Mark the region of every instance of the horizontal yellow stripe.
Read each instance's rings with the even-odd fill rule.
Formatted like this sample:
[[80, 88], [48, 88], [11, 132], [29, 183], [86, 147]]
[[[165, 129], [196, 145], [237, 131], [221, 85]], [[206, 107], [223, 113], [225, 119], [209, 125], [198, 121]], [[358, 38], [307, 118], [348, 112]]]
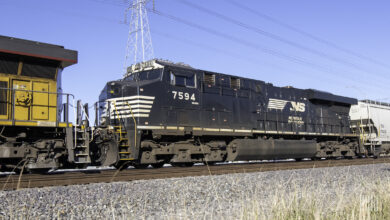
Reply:
[[0, 121], [0, 125], [12, 125], [12, 121]]
[[[67, 127], [67, 123], [59, 123], [59, 127]], [[73, 124], [72, 123], [68, 123], [69, 127], [73, 127]]]
[[20, 122], [16, 121], [15, 124], [15, 126], [37, 126], [37, 122]]

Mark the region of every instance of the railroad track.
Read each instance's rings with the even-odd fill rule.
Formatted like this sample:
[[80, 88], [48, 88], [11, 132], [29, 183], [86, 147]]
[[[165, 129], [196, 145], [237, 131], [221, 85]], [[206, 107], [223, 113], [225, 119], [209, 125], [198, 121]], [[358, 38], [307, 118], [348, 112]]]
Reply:
[[386, 163], [390, 163], [390, 157], [375, 159], [369, 158], [350, 160], [330, 160], [312, 161], [290, 162], [277, 162], [234, 164], [226, 164], [211, 166], [196, 166], [187, 168], [177, 167], [168, 167], [156, 169], [127, 169], [122, 171], [112, 170], [98, 170], [71, 172], [48, 174], [35, 174], [13, 175], [6, 175], [0, 176], [0, 190], [12, 190], [24, 188], [29, 188], [53, 186], [64, 186], [69, 185], [108, 182], [128, 181], [167, 178], [209, 175], [217, 175], [237, 173], [262, 172], [268, 171], [300, 169], [328, 167], [347, 166]]

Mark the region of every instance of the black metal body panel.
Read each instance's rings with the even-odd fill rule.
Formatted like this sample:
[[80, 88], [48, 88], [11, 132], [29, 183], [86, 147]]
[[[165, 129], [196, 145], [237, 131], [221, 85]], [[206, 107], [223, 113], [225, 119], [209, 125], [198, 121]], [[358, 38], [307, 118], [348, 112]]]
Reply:
[[[161, 70], [163, 75], [159, 78], [151, 80], [131, 81], [124, 80], [109, 82], [100, 95], [100, 101], [102, 102], [112, 99], [121, 99], [134, 96], [140, 102], [151, 100], [145, 108], [134, 108], [140, 110], [150, 110], [145, 117], [136, 117], [138, 126], [149, 127], [152, 131], [158, 126], [169, 134], [167, 127], [176, 127], [180, 131], [188, 130], [200, 134], [209, 132], [198, 132], [199, 128], [203, 131], [215, 132], [212, 134], [232, 133], [238, 136], [247, 136], [254, 131], [293, 135], [303, 134], [340, 136], [351, 133], [349, 119], [349, 113], [350, 105], [357, 103], [356, 99], [339, 96], [310, 89], [306, 90], [287, 87], [277, 87], [262, 81], [200, 70], [186, 67], [174, 66], [164, 63], [159, 63], [164, 66]], [[196, 80], [194, 88], [183, 85], [175, 85], [172, 74], [176, 75], [175, 79], [183, 83], [183, 77], [187, 77], [186, 82], [194, 76]], [[212, 75], [213, 79], [211, 83], [207, 81], [205, 74]], [[129, 116], [124, 118], [127, 124], [132, 124]]]

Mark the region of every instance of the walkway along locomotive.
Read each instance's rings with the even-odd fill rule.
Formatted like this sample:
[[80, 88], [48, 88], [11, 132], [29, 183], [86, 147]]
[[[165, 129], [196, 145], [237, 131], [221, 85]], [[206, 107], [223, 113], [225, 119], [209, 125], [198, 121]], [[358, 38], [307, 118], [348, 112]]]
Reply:
[[190, 166], [197, 161], [212, 164], [216, 162], [244, 160], [322, 158], [348, 157], [378, 155], [381, 150], [376, 146], [364, 144], [360, 138], [360, 124], [351, 126], [349, 118], [350, 106], [357, 104], [357, 100], [310, 89], [305, 90], [288, 87], [277, 87], [261, 81], [196, 69], [189, 66], [158, 60], [153, 60], [131, 66], [123, 79], [109, 82], [105, 86], [95, 106], [96, 111], [95, 126], [90, 126], [88, 120], [83, 120], [82, 114], [88, 116], [88, 106], [83, 106], [78, 102], [72, 106], [77, 109], [75, 124], [69, 122], [69, 110], [73, 96], [62, 92], [61, 81], [62, 70], [71, 65], [77, 63], [77, 52], [60, 46], [8, 37], [0, 36], [0, 166], [2, 170], [23, 170], [44, 172], [50, 169], [84, 167], [90, 165], [123, 168], [130, 165], [140, 168], [149, 166], [160, 167], [166, 163], [176, 166]]

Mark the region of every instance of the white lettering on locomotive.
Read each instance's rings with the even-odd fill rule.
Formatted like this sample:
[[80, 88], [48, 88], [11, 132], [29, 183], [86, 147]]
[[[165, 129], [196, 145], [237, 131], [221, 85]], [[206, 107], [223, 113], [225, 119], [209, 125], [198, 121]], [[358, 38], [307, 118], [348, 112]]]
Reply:
[[294, 116], [289, 116], [288, 119], [288, 123], [292, 123], [297, 124], [299, 125], [304, 124], [303, 118], [302, 117]]
[[292, 108], [290, 108], [290, 111], [305, 112], [305, 103], [291, 101]]
[[195, 94], [193, 93], [191, 94], [186, 92], [172, 91], [173, 97], [173, 99], [186, 100], [190, 100], [194, 102], [196, 101]]
[[305, 112], [306, 108], [305, 103], [292, 101], [282, 100], [278, 99], [274, 99], [270, 98], [268, 104], [267, 108], [270, 109], [283, 110], [290, 101], [292, 108], [291, 106], [290, 111], [301, 112]]

